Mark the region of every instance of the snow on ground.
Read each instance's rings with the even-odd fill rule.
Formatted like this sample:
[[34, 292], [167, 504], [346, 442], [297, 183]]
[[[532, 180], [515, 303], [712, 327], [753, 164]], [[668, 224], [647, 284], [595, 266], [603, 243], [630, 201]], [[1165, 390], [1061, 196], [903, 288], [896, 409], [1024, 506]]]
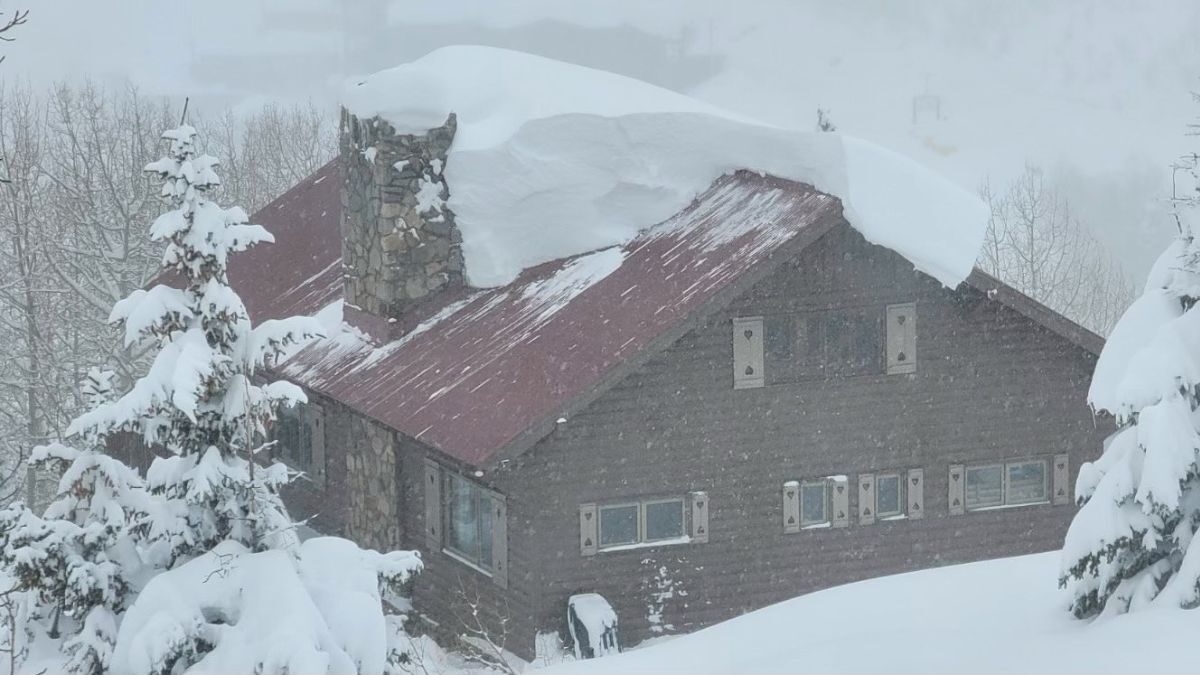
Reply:
[[745, 672], [883, 673], [1195, 673], [1194, 639], [1200, 629], [1200, 610], [1154, 609], [1086, 624], [1069, 617], [1065, 597], [1057, 588], [1058, 552], [946, 567], [865, 581], [798, 597], [686, 636], [612, 657], [572, 663], [543, 671], [547, 675], [583, 673], [722, 673]]
[[867, 239], [901, 253], [920, 269], [953, 288], [970, 273], [982, 241], [988, 211], [978, 199], [909, 159], [857, 139], [836, 134], [800, 132], [770, 126], [623, 76], [503, 49], [462, 46], [441, 48], [416, 61], [350, 83], [344, 97], [345, 106], [360, 117], [382, 116], [403, 133], [419, 133], [442, 124], [450, 112], [458, 114], [458, 130], [445, 170], [453, 210], [462, 233], [467, 274], [471, 285], [486, 287], [508, 284], [521, 270], [546, 261], [618, 244], [679, 211], [721, 175], [739, 169], [750, 169], [810, 184], [841, 199], [848, 219]]

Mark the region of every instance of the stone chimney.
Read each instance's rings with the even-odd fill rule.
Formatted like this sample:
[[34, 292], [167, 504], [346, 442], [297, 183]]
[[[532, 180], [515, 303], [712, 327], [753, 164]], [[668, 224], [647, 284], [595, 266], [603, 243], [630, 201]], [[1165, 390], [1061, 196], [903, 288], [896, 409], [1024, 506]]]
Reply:
[[449, 193], [443, 174], [456, 129], [456, 117], [452, 112], [444, 125], [422, 134], [398, 134], [390, 124], [378, 117], [360, 119], [343, 109], [340, 130], [340, 156], [343, 174], [342, 201], [342, 246], [346, 319], [374, 334], [383, 329], [390, 335], [405, 331], [404, 320], [410, 306], [441, 290], [465, 285], [460, 235], [454, 216], [445, 203]]

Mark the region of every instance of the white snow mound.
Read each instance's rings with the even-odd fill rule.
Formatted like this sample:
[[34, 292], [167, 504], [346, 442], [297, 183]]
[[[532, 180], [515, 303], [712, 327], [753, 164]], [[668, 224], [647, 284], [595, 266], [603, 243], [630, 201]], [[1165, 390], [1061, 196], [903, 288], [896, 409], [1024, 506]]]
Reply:
[[458, 130], [444, 171], [461, 234], [469, 283], [480, 288], [510, 283], [521, 270], [546, 261], [619, 244], [676, 213], [723, 174], [745, 168], [808, 184], [841, 199], [847, 220], [869, 240], [897, 251], [920, 269], [953, 288], [971, 272], [984, 236], [988, 212], [977, 198], [907, 158], [855, 138], [831, 133], [808, 133], [769, 126], [631, 78], [508, 50], [471, 45], [441, 48], [416, 61], [350, 83], [343, 97], [346, 108], [360, 118], [383, 117], [401, 133], [420, 133], [443, 124], [451, 111], [458, 116]]

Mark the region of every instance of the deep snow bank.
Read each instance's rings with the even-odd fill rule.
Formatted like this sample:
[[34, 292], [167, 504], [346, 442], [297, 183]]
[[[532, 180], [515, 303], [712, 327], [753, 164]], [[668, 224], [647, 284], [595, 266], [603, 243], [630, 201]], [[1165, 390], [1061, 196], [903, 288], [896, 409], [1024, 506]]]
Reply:
[[402, 133], [419, 133], [442, 124], [451, 111], [458, 115], [458, 131], [444, 172], [451, 191], [449, 205], [458, 216], [469, 283], [482, 287], [506, 284], [525, 268], [552, 259], [618, 244], [682, 209], [722, 173], [750, 169], [810, 184], [841, 199], [848, 219], [867, 239], [894, 250], [948, 286], [955, 286], [972, 271], [987, 222], [987, 209], [977, 198], [908, 159], [858, 139], [835, 134], [798, 132], [765, 125], [643, 82], [610, 73], [503, 49], [460, 46], [439, 49], [416, 61], [351, 83], [343, 96], [347, 109], [360, 117], [382, 116]]
[[1200, 611], [1173, 609], [1146, 611], [1088, 623], [1070, 618], [1063, 593], [1056, 588], [1059, 553], [1047, 553], [940, 568], [874, 579], [794, 598], [682, 637], [619, 655], [544, 670], [547, 675], [573, 673], [949, 673], [1195, 673], [1194, 637], [1200, 626]]

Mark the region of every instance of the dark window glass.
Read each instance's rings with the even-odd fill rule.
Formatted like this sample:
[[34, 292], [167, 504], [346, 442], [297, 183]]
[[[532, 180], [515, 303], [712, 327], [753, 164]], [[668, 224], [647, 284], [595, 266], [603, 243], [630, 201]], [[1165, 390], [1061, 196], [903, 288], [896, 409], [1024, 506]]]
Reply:
[[879, 475], [876, 480], [876, 512], [879, 517], [885, 517], [899, 515], [902, 509], [901, 504], [901, 481], [898, 474]]
[[769, 382], [783, 382], [809, 378], [836, 377], [868, 374], [882, 372], [883, 347], [881, 313], [872, 311], [850, 310], [767, 317], [765, 347], [766, 374]]
[[801, 486], [801, 524], [805, 526], [825, 523], [829, 521], [827, 513], [828, 499], [828, 491], [827, 482], [821, 482], [807, 483]]
[[639, 534], [639, 507], [636, 503], [632, 505], [605, 507], [600, 508], [600, 546], [604, 547], [638, 543]]
[[312, 429], [309, 410], [304, 406], [299, 404], [280, 409], [273, 428], [273, 439], [275, 443], [273, 457], [282, 459], [287, 463], [301, 469], [309, 469], [312, 464]]
[[444, 485], [446, 548], [464, 559], [485, 569], [490, 569], [492, 557], [492, 522], [491, 501], [480, 487], [459, 476], [447, 473]]
[[682, 537], [684, 533], [683, 516], [683, 506], [680, 500], [666, 502], [650, 503], [645, 505], [645, 516], [646, 526], [645, 541], [655, 541]]

